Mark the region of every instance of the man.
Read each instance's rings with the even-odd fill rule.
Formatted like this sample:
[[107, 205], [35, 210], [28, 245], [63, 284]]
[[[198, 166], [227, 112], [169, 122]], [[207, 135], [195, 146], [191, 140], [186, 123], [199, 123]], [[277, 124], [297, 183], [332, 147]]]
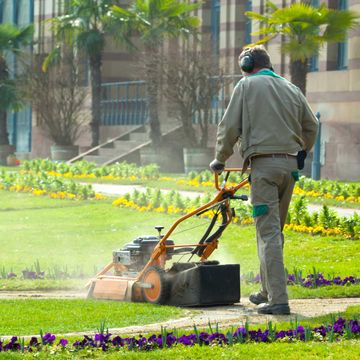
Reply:
[[269, 55], [263, 46], [255, 46], [243, 50], [239, 57], [239, 62], [243, 77], [235, 87], [230, 102], [222, 119], [218, 126], [215, 159], [209, 164], [212, 171], [220, 173], [224, 170], [225, 162], [233, 153], [233, 147], [238, 141], [241, 154], [244, 160], [243, 171], [251, 164], [251, 200], [256, 228], [258, 254], [260, 265], [261, 288], [259, 292], [250, 296], [250, 301], [257, 305], [259, 314], [290, 314], [288, 301], [287, 284], [283, 260], [283, 249], [284, 243], [283, 230], [295, 182], [298, 177], [298, 169], [303, 168], [304, 158], [315, 142], [318, 126], [318, 121], [301, 91], [294, 85], [273, 71]]

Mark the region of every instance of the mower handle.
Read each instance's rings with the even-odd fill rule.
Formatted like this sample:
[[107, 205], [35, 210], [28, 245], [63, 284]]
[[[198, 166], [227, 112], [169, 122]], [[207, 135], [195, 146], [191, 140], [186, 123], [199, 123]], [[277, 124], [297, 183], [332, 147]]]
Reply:
[[214, 174], [215, 180], [215, 188], [220, 191], [223, 187], [224, 188], [226, 182], [230, 174], [230, 172], [242, 172], [242, 168], [226, 168], [222, 171], [227, 173], [223, 182], [220, 188], [219, 181], [219, 174], [215, 172]]

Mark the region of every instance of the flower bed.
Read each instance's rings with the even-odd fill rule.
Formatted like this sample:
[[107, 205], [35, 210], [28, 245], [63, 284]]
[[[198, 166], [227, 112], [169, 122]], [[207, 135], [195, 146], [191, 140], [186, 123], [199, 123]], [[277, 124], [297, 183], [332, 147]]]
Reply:
[[[303, 196], [293, 202], [290, 209], [288, 219], [288, 224], [285, 225], [285, 229], [312, 234], [343, 236], [349, 238], [360, 239], [360, 216], [355, 213], [352, 217], [345, 218], [341, 218], [333, 211], [324, 205], [321, 211], [310, 215], [307, 209], [307, 202]], [[211, 198], [209, 194], [193, 199], [186, 198], [175, 191], [165, 194], [158, 190], [147, 189], [145, 193], [137, 191], [119, 198], [113, 202], [113, 206], [120, 206], [134, 209], [141, 212], [148, 211], [152, 211], [171, 214], [187, 214], [194, 210], [202, 204], [207, 203]], [[233, 223], [241, 225], [253, 224], [252, 211], [252, 206], [237, 202], [235, 208], [237, 215], [233, 219]], [[213, 214], [211, 210], [201, 215], [204, 217], [212, 218]]]
[[[294, 189], [294, 194], [300, 195], [304, 195], [308, 197], [322, 197], [328, 199], [334, 199], [343, 202], [343, 201], [359, 203], [360, 201], [360, 183], [345, 183], [334, 180], [315, 180], [302, 176], [301, 176]], [[195, 172], [190, 172], [188, 175], [188, 179], [179, 181], [179, 184], [195, 186], [195, 187], [202, 186], [207, 187], [205, 186], [213, 187], [213, 174], [209, 171], [204, 171], [199, 173]], [[232, 185], [236, 184], [242, 180], [240, 173], [233, 172], [229, 177], [229, 181]]]
[[303, 278], [301, 276], [297, 276], [297, 274], [289, 274], [288, 277], [288, 282], [287, 280], [288, 285], [292, 285], [299, 284], [305, 287], [312, 288], [324, 286], [338, 285], [339, 286], [346, 286], [360, 283], [360, 279], [353, 276], [348, 276], [342, 279], [339, 275], [331, 279], [326, 279], [322, 273], [313, 273], [315, 274], [310, 274]]
[[[299, 285], [308, 288], [315, 288], [319, 287], [336, 285], [337, 286], [348, 286], [358, 284], [360, 283], [360, 279], [354, 276], [347, 276], [343, 278], [339, 276], [334, 276], [332, 277], [328, 275], [327, 279], [322, 273], [314, 271], [315, 273], [309, 274], [305, 277], [302, 276], [302, 271], [295, 269], [293, 274], [288, 273], [287, 269], [285, 269], [287, 274], [287, 284], [291, 286], [294, 285]], [[250, 283], [260, 283], [260, 273], [255, 276], [252, 272], [241, 276], [241, 280]]]
[[139, 179], [159, 179], [159, 169], [157, 165], [153, 164], [142, 167], [139, 167], [135, 164], [131, 164], [124, 162], [111, 165], [98, 167], [95, 163], [83, 161], [79, 161], [73, 164], [69, 164], [62, 162], [55, 162], [45, 159], [37, 159], [39, 160], [23, 161], [21, 169], [27, 172], [35, 172], [33, 173], [45, 172], [52, 176], [81, 179], [94, 178], [105, 180], [120, 180], [127, 179], [133, 181]]
[[93, 191], [91, 185], [82, 185], [70, 179], [64, 179], [48, 175], [47, 173], [41, 172], [37, 174], [29, 173], [24, 174], [18, 173], [2, 172], [0, 175], [0, 190], [2, 189], [15, 192], [24, 192], [31, 193], [36, 196], [48, 196], [55, 199], [68, 199], [75, 200], [94, 199], [98, 200], [106, 198], [103, 195], [97, 194]]
[[[153, 164], [142, 167], [124, 162], [112, 165], [99, 167], [94, 163], [81, 161], [71, 164], [53, 162], [49, 160], [39, 160], [23, 161], [21, 167], [27, 171], [45, 171], [57, 176], [72, 177], [80, 179], [89, 178], [97, 178], [107, 180], [121, 180], [126, 179], [130, 180], [145, 179], [156, 179], [169, 181], [171, 180], [175, 181], [180, 185], [189, 185], [193, 187], [214, 187], [213, 173], [209, 171], [195, 172], [190, 172], [186, 179], [177, 180], [171, 177], [160, 177], [158, 165]], [[360, 183], [345, 183], [332, 180], [315, 180], [301, 176], [294, 189], [294, 194], [310, 197], [322, 197], [328, 199], [334, 199], [341, 202], [360, 202]], [[230, 184], [235, 184], [242, 180], [241, 174], [235, 172], [230, 174], [229, 181]]]
[[218, 331], [218, 329], [213, 330], [210, 325], [209, 332], [200, 332], [194, 325], [194, 333], [187, 335], [183, 335], [179, 336], [176, 331], [169, 333], [164, 328], [160, 334], [147, 337], [142, 336], [122, 338], [103, 331], [92, 336], [86, 335], [80, 340], [72, 342], [64, 338], [57, 340], [56, 336], [50, 333], [42, 334], [38, 337], [33, 337], [27, 342], [22, 338], [14, 336], [9, 341], [0, 341], [0, 352], [14, 352], [35, 353], [43, 351], [48, 352], [52, 354], [69, 352], [73, 354], [77, 352], [81, 353], [84, 349], [89, 356], [92, 351], [112, 352], [117, 351], [146, 351], [179, 346], [231, 346], [237, 343], [261, 343], [284, 342], [313, 341], [326, 341], [330, 342], [344, 340], [358, 339], [360, 335], [360, 325], [358, 319], [348, 320], [340, 317], [332, 324], [326, 325], [322, 325], [318, 327], [303, 326], [295, 324], [295, 328], [277, 331], [270, 321], [267, 329], [250, 330], [247, 322], [244, 327], [240, 327], [235, 331], [229, 331], [225, 334]]

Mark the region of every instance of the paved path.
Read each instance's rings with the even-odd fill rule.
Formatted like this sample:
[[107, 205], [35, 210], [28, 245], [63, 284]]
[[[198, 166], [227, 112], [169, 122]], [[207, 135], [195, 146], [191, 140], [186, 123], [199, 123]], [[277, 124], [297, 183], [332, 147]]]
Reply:
[[[318, 299], [298, 299], [290, 300], [291, 315], [257, 315], [256, 306], [250, 303], [248, 298], [241, 298], [241, 302], [233, 305], [196, 308], [187, 308], [184, 317], [153, 324], [131, 326], [120, 328], [113, 328], [108, 330], [113, 334], [128, 335], [135, 335], [147, 333], [160, 333], [162, 327], [166, 327], [170, 332], [173, 328], [182, 329], [192, 329], [195, 324], [197, 327], [208, 328], [209, 321], [213, 327], [218, 323], [220, 329], [233, 326], [235, 328], [244, 325], [247, 320], [250, 325], [267, 323], [269, 321], [284, 322], [292, 320], [296, 318], [299, 320], [326, 314], [342, 312], [346, 310], [349, 306], [360, 305], [360, 298]], [[43, 299], [48, 298], [60, 298], [67, 299], [86, 298], [85, 292], [60, 291], [37, 292], [35, 291], [8, 291], [6, 292], [0, 291], [0, 299], [29, 298]], [[65, 334], [61, 336], [75, 336], [93, 333], [91, 331]], [[8, 336], [1, 336], [2, 339], [9, 339], [11, 334]]]
[[[132, 193], [135, 189], [141, 192], [145, 192], [146, 188], [140, 185], [123, 185], [107, 184], [93, 183], [92, 185], [94, 190], [99, 193], [110, 196], [119, 196], [123, 195], [127, 193]], [[355, 212], [360, 213], [360, 208], [356, 209], [345, 208], [337, 207], [331, 207], [331, 209], [335, 210], [340, 216], [344, 217], [348, 217], [352, 216]], [[192, 191], [183, 191], [179, 191], [182, 195], [192, 199], [204, 194], [202, 192]], [[320, 211], [323, 205], [313, 204], [308, 204], [308, 210], [312, 213]], [[166, 193], [171, 191], [169, 190], [160, 190]]]

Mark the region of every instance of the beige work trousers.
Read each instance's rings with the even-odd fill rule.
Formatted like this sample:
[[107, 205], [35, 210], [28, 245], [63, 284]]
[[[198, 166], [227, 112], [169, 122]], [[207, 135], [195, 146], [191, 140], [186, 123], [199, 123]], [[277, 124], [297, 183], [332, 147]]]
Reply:
[[288, 304], [287, 281], [284, 266], [283, 255], [284, 241], [283, 230], [295, 182], [294, 177], [297, 171], [297, 163], [296, 158], [292, 156], [282, 158], [274, 157], [256, 157], [251, 160], [251, 200], [254, 210], [254, 218], [256, 229], [258, 255], [260, 263], [261, 293], [268, 298], [270, 304]]

